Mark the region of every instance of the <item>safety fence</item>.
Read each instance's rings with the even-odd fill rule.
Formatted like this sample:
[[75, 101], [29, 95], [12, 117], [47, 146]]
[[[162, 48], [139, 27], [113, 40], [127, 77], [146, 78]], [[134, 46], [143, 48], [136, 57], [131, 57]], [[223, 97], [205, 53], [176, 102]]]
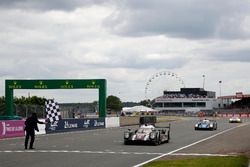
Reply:
[[[88, 116], [94, 117], [92, 116], [96, 115], [97, 107], [87, 103], [88, 104], [59, 104], [60, 106], [60, 111], [62, 118], [84, 118]], [[46, 117], [45, 106], [43, 105], [23, 104], [14, 104], [14, 113], [12, 114], [19, 116], [23, 118], [27, 118], [29, 116], [33, 113], [36, 113], [39, 118], [44, 118]], [[0, 104], [0, 116], [3, 115], [5, 115], [5, 104]]]

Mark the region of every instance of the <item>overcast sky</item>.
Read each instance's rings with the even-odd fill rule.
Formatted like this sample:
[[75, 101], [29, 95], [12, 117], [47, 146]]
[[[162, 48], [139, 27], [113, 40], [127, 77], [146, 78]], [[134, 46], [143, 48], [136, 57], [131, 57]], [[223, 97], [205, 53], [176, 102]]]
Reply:
[[[179, 79], [167, 75], [159, 77], [150, 83], [151, 87], [160, 92], [165, 89], [170, 90], [180, 82], [180, 77], [184, 82], [186, 87], [203, 87], [207, 90], [214, 91], [219, 96], [220, 88], [219, 81], [221, 81], [221, 95], [230, 95], [239, 92], [250, 94], [250, 78], [248, 72], [250, 68], [250, 1], [222, 0], [191, 0], [187, 1], [175, 0], [80, 0], [0, 0], [0, 96], [4, 96], [5, 79], [94, 79], [101, 78], [107, 80], [107, 95], [116, 95], [123, 101], [133, 101], [137, 102], [145, 98], [145, 86], [151, 76], [162, 71], [170, 72], [176, 74]], [[99, 97], [96, 90], [49, 90], [44, 91], [28, 90], [15, 91], [16, 96], [40, 95], [56, 99], [60, 102], [78, 102], [95, 100]]]

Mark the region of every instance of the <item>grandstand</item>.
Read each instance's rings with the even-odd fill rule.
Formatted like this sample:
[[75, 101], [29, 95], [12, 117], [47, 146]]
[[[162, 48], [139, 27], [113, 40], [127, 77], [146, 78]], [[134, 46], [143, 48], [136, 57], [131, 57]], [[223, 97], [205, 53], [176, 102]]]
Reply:
[[211, 91], [207, 91], [202, 88], [181, 88], [180, 91], [164, 91], [162, 96], [158, 97], [154, 99], [153, 108], [157, 109], [158, 110], [162, 113], [169, 114], [173, 113], [178, 114], [183, 114], [188, 112], [193, 113], [199, 112], [200, 111], [208, 113], [212, 113], [213, 109], [217, 107], [218, 107], [218, 103], [216, 99], [216, 95], [215, 92]]

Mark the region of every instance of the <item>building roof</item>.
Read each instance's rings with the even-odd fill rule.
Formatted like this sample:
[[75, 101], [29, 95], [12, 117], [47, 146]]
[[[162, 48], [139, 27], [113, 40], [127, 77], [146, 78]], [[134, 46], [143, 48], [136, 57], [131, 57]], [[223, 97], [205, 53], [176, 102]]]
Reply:
[[125, 112], [157, 112], [157, 110], [147, 107], [146, 107], [142, 105], [138, 105], [140, 106], [135, 106], [128, 109], [122, 110]]

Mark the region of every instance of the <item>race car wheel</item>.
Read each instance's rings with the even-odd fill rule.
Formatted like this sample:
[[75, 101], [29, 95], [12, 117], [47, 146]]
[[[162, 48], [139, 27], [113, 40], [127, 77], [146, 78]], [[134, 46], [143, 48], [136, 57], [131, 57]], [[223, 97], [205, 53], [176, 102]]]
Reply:
[[160, 136], [159, 131], [156, 136], [156, 138], [154, 142], [154, 145], [159, 145], [161, 143], [160, 138]]
[[169, 138], [164, 142], [169, 143]]
[[126, 145], [129, 145], [129, 141], [124, 141], [125, 146]]
[[153, 144], [155, 145], [159, 145], [160, 143], [159, 139], [156, 139]]
[[170, 137], [170, 129], [168, 132], [168, 137], [167, 135], [168, 139], [167, 138], [166, 143], [169, 143]]

